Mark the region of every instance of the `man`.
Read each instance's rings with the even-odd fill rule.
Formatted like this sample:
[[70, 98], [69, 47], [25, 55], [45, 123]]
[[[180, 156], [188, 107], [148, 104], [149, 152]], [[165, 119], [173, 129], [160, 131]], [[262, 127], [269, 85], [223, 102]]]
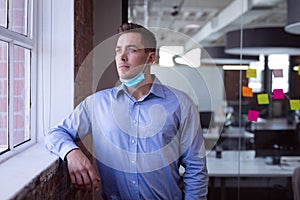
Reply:
[[[125, 23], [118, 28], [119, 33], [115, 53], [116, 65], [121, 85], [113, 88], [100, 91], [88, 97], [76, 107], [72, 114], [56, 127], [50, 130], [46, 137], [46, 147], [51, 151], [67, 162], [70, 176], [73, 184], [79, 188], [91, 190], [99, 188], [99, 182], [101, 177], [103, 199], [206, 199], [208, 180], [203, 137], [197, 108], [187, 95], [175, 89], [162, 85], [156, 77], [150, 73], [150, 67], [156, 60], [156, 40], [152, 32], [140, 25], [131, 23]], [[97, 162], [99, 177], [88, 159], [74, 142], [88, 134], [92, 134]], [[184, 173], [180, 175], [179, 168], [181, 164], [185, 169]]]

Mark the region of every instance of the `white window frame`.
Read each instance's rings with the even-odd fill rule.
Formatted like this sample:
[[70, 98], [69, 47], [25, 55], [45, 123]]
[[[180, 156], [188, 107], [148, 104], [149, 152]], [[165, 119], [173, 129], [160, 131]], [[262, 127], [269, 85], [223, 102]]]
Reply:
[[46, 150], [44, 146], [44, 136], [48, 130], [59, 122], [74, 109], [74, 1], [70, 0], [33, 0], [34, 11], [33, 16], [33, 22], [36, 28], [32, 31], [38, 36], [34, 38], [34, 51], [32, 51], [32, 66], [31, 79], [32, 83], [31, 98], [32, 120], [31, 130], [35, 136], [36, 142], [28, 148], [21, 150], [22, 145], [16, 149], [18, 153], [10, 156], [10, 159], [0, 161], [0, 178], [1, 176], [0, 186], [1, 190], [0, 195], [0, 199], [10, 199], [25, 187], [27, 186], [29, 182], [46, 169], [57, 162], [58, 157]]
[[73, 110], [74, 106], [74, 6], [74, 2], [69, 0], [32, 0], [32, 21], [27, 23], [34, 25], [28, 28], [28, 34], [31, 38], [25, 36], [18, 33], [13, 33], [0, 26], [0, 39], [13, 42], [13, 44], [20, 45], [30, 49], [32, 54], [31, 61], [31, 114], [30, 126], [31, 140], [8, 151], [0, 155], [0, 164], [9, 158], [23, 151], [34, 144], [40, 142], [44, 143], [44, 137], [48, 130], [62, 120], [68, 114]]
[[[36, 71], [36, 42], [35, 26], [36, 6], [36, 0], [28, 0], [28, 7], [27, 14], [28, 20], [26, 24], [27, 26], [27, 35], [25, 35], [12, 31], [11, 23], [8, 24], [9, 27], [7, 28], [0, 26], [0, 39], [3, 41], [8, 43], [8, 65], [11, 72], [9, 79], [11, 79], [14, 62], [13, 61], [14, 58], [13, 51], [15, 45], [31, 50], [31, 57], [30, 70], [31, 72], [29, 76], [30, 82], [30, 97], [24, 101], [29, 100], [31, 105], [35, 104], [34, 94], [36, 93], [34, 85], [36, 85], [35, 80], [34, 72]], [[19, 145], [14, 146], [14, 141], [13, 134], [8, 134], [9, 140], [9, 149], [5, 152], [1, 153], [0, 158], [0, 163], [9, 158], [23, 151], [29, 147], [36, 143], [36, 132], [35, 128], [36, 116], [36, 110], [34, 106], [31, 106], [29, 114], [30, 116], [29, 124], [30, 130], [24, 130], [28, 132], [30, 140], [23, 143]], [[12, 117], [13, 109], [13, 102], [10, 102], [8, 109], [9, 114], [8, 117], [9, 122], [8, 126], [9, 130], [13, 130], [12, 125], [13, 121]], [[12, 16], [12, 12], [8, 12], [9, 17], [8, 20], [10, 20]], [[13, 88], [13, 83], [12, 81], [8, 88]], [[7, 95], [12, 96], [12, 89]], [[10, 6], [13, 0], [9, 0]]]

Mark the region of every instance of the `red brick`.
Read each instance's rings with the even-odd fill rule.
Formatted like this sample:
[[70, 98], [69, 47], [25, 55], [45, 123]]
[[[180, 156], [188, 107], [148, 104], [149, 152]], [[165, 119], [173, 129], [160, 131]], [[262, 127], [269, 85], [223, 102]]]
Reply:
[[8, 100], [6, 97], [0, 97], [0, 112], [7, 112]]
[[7, 62], [7, 58], [8, 44], [5, 42], [0, 41], [0, 62]]
[[14, 140], [13, 144], [16, 145], [21, 143], [25, 141], [26, 137], [25, 139], [25, 134], [24, 130], [19, 130], [21, 131], [14, 131]]
[[24, 62], [25, 56], [25, 49], [21, 47], [17, 46], [14, 46], [14, 60], [18, 62], [22, 61], [23, 62]]
[[24, 92], [24, 79], [20, 79], [22, 80], [14, 80], [14, 96], [23, 96]]
[[1, 79], [0, 77], [0, 96], [3, 96], [1, 97], [6, 96], [7, 96], [7, 90], [8, 92], [7, 87], [8, 87], [7, 84], [7, 79]]
[[24, 9], [25, 5], [25, 1], [27, 0], [13, 0], [13, 8], [16, 9]]
[[7, 113], [0, 113], [0, 130], [5, 129], [7, 129]]
[[16, 63], [15, 61], [14, 66], [14, 77], [19, 77], [17, 78], [24, 77], [25, 73], [25, 69], [24, 62]]
[[0, 62], [0, 78], [6, 78], [8, 74], [7, 72], [8, 68], [7, 63], [5, 62]]
[[14, 105], [13, 103], [14, 107], [14, 112], [24, 112], [24, 98], [22, 97], [14, 97]]
[[18, 26], [13, 26], [12, 30], [18, 33], [20, 33], [26, 35], [28, 34], [24, 32], [26, 31], [25, 30], [24, 27]]
[[14, 128], [19, 129], [24, 128], [24, 116], [23, 115], [15, 114], [13, 118], [14, 118]]
[[7, 135], [8, 135], [6, 130], [1, 130], [0, 133], [0, 145], [7, 145], [8, 141], [7, 143]]

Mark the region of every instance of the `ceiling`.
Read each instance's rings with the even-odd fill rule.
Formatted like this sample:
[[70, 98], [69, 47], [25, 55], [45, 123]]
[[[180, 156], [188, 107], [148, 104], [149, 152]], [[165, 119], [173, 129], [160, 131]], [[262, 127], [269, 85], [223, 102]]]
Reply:
[[[141, 24], [147, 27], [155, 27], [166, 28], [184, 34], [203, 46], [220, 45], [225, 45], [226, 33], [231, 30], [253, 27], [271, 27], [286, 26], [286, 0], [128, 0], [128, 21]], [[187, 42], [183, 40], [175, 34], [170, 34], [160, 39], [163, 40], [167, 43], [174, 45], [183, 45], [186, 50], [193, 48], [194, 42]]]

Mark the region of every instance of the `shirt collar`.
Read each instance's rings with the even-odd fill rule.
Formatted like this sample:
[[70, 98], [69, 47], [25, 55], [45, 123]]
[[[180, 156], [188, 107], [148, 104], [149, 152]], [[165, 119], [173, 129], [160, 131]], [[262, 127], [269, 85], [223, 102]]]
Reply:
[[[151, 94], [152, 94], [158, 97], [164, 98], [165, 96], [164, 91], [164, 87], [158, 78], [154, 75], [153, 74], [154, 79], [153, 83], [151, 87], [148, 95]], [[116, 85], [115, 98], [117, 98], [120, 94], [124, 93], [128, 93], [126, 86], [122, 83], [121, 85], [117, 86]]]

